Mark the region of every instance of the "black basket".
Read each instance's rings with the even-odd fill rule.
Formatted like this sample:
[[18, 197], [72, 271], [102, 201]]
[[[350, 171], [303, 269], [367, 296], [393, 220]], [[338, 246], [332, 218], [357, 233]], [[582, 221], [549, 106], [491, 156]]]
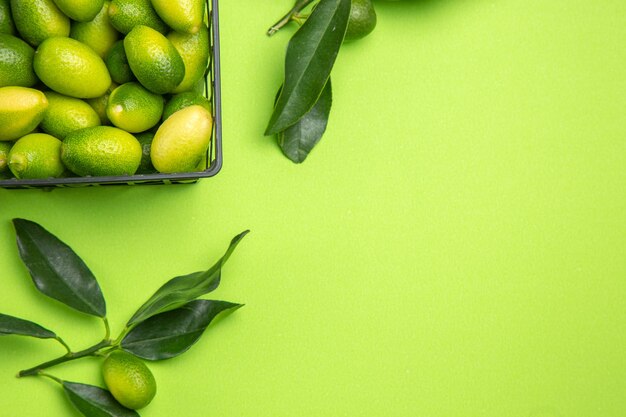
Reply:
[[0, 179], [0, 188], [11, 189], [19, 189], [40, 188], [47, 189], [68, 187], [72, 188], [107, 185], [154, 185], [195, 183], [200, 179], [214, 176], [219, 172], [222, 166], [222, 135], [221, 110], [220, 65], [218, 0], [206, 0], [207, 5], [210, 53], [210, 60], [205, 78], [205, 95], [212, 102], [213, 128], [211, 140], [207, 155], [207, 165], [203, 171], [195, 172], [166, 174], [160, 173], [123, 176], [74, 177], [39, 179]]

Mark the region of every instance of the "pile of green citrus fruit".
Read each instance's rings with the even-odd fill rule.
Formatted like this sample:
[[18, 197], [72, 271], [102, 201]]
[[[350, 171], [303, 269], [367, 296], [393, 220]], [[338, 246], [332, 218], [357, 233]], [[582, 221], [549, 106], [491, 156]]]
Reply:
[[210, 101], [203, 95], [210, 50], [205, 0], [0, 0], [0, 176], [22, 179], [55, 178], [69, 176], [114, 176], [153, 173], [193, 172], [204, 170], [213, 124]]

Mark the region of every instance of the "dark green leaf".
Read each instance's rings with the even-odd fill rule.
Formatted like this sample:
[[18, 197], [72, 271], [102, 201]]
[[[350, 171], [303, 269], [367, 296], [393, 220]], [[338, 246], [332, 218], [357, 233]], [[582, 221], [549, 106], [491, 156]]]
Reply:
[[287, 48], [285, 63], [285, 78], [284, 87], [277, 102], [265, 132], [266, 135], [272, 135], [282, 131], [294, 124], [310, 110], [318, 100], [327, 82], [345, 35], [351, 7], [351, 0], [321, 0], [303, 25], [292, 37]]
[[81, 413], [87, 417], [137, 417], [141, 416], [135, 411], [126, 408], [117, 402], [110, 392], [102, 388], [90, 385], [64, 381], [62, 384], [69, 399], [72, 403]]
[[132, 329], [123, 339], [121, 343], [121, 348], [130, 353], [147, 360], [160, 360], [175, 357], [187, 351], [200, 337], [210, 323], [220, 312], [230, 309], [241, 307], [242, 305], [223, 301], [207, 300], [194, 300], [176, 309], [153, 316], [142, 322]]
[[217, 263], [207, 270], [173, 278], [156, 291], [154, 295], [144, 303], [132, 317], [127, 324], [129, 327], [159, 313], [175, 309], [200, 296], [208, 293], [216, 289], [220, 283], [221, 269], [239, 243], [249, 231], [246, 230], [233, 238], [226, 252]]
[[314, 146], [318, 143], [326, 129], [332, 102], [332, 91], [330, 77], [320, 97], [312, 109], [293, 125], [283, 131], [278, 133], [278, 142], [284, 154], [292, 161], [296, 163], [300, 163], [304, 161]]
[[22, 219], [12, 219], [16, 231], [17, 243], [21, 258], [28, 269], [35, 285], [40, 292], [65, 304], [79, 311], [103, 318], [106, 314], [106, 307], [104, 298], [95, 277], [82, 260], [71, 248], [41, 226], [34, 222]]
[[0, 313], [0, 335], [12, 335], [10, 334], [28, 336], [45, 339], [50, 338], [55, 338], [57, 337], [55, 333], [33, 322]]

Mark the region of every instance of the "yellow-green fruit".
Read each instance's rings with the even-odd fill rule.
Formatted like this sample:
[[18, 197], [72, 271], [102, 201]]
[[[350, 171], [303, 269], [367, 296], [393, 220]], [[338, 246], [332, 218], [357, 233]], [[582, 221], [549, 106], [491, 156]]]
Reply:
[[8, 155], [10, 150], [13, 145], [13, 142], [3, 141], [1, 142], [0, 143], [0, 173], [3, 173], [8, 171], [9, 170], [8, 165]]
[[156, 94], [163, 94], [168, 93], [178, 86], [185, 76], [185, 68], [183, 60], [174, 46], [164, 35], [149, 27], [140, 25], [135, 27], [124, 39], [124, 46], [129, 65], [133, 73], [142, 85]]
[[17, 139], [33, 131], [41, 121], [48, 106], [48, 102], [45, 96], [41, 91], [31, 88], [10, 86], [0, 88], [0, 141], [8, 141]]
[[109, 125], [111, 124], [106, 113], [106, 108], [110, 94], [118, 85], [113, 82], [107, 91], [103, 96], [91, 99], [84, 100], [96, 111], [100, 119], [101, 125]]
[[197, 33], [203, 23], [205, 8], [205, 0], [151, 0], [153, 7], [164, 22], [176, 31], [186, 33]]
[[119, 38], [119, 32], [111, 25], [108, 14], [108, 9], [110, 2], [105, 1], [100, 11], [91, 21], [85, 22], [72, 22], [70, 33], [70, 37], [79, 41], [92, 48], [100, 57], [104, 58]]
[[78, 98], [95, 98], [104, 95], [112, 82], [104, 61], [89, 47], [74, 39], [66, 37], [56, 37], [45, 40], [36, 50], [33, 64], [35, 72], [41, 81], [53, 90], [62, 94]]
[[162, 120], [164, 121], [176, 112], [192, 105], [199, 105], [211, 112], [211, 103], [205, 96], [200, 93], [193, 91], [189, 91], [183, 93], [177, 94], [171, 97], [166, 103], [163, 112]]
[[151, 92], [135, 81], [118, 86], [110, 95], [106, 109], [108, 118], [113, 125], [132, 133], [137, 133], [145, 131], [153, 127], [160, 121], [164, 105], [162, 96]]
[[173, 93], [179, 93], [190, 90], [195, 86], [196, 82], [204, 76], [209, 60], [209, 34], [206, 26], [203, 23], [195, 34], [188, 34], [176, 32], [172, 32], [166, 36], [174, 46], [180, 55], [184, 63], [185, 71], [184, 77], [180, 84], [170, 92]]
[[212, 129], [212, 114], [200, 105], [192, 105], [175, 113], [162, 123], [156, 133], [151, 146], [151, 159], [154, 166], [159, 172], [168, 173], [195, 171], [207, 151], [210, 141]]
[[0, 87], [9, 86], [17, 86], [30, 87], [36, 84], [38, 80], [32, 68], [34, 55], [35, 51], [32, 47], [22, 40], [14, 36], [0, 33]]
[[133, 355], [122, 351], [113, 351], [105, 360], [103, 364], [103, 375], [106, 386], [117, 401], [124, 406], [130, 409], [139, 409], [148, 405], [152, 400], [156, 393], [156, 382], [153, 375], [145, 363]]
[[76, 130], [100, 125], [100, 118], [94, 109], [83, 100], [66, 96], [50, 91], [44, 93], [49, 103], [40, 126], [43, 131], [61, 139], [65, 138], [68, 134]]
[[16, 28], [23, 39], [33, 46], [37, 46], [46, 39], [55, 36], [69, 36], [70, 28], [70, 19], [63, 13], [59, 9], [56, 5], [53, 0], [11, 0], [10, 3], [12, 15]]
[[154, 9], [149, 0], [112, 0], [109, 10], [109, 15], [111, 22], [116, 29], [123, 34], [127, 34], [136, 26], [141, 25], [150, 27], [165, 35], [169, 29], [167, 25], [163, 22]]
[[105, 176], [134, 175], [140, 163], [142, 154], [141, 146], [135, 137], [129, 133], [118, 128], [107, 126], [96, 126], [75, 131], [66, 136], [63, 142], [61, 154], [62, 161], [69, 170], [80, 176]]
[[12, 17], [10, 7], [10, 0], [0, 0], [0, 33], [12, 35], [16, 34], [15, 28]]
[[346, 41], [356, 40], [364, 37], [373, 31], [377, 23], [377, 18], [374, 6], [371, 0], [352, 0], [351, 4], [351, 8], [348, 25], [345, 37]]
[[124, 42], [121, 40], [115, 43], [105, 58], [105, 62], [108, 70], [113, 81], [119, 84], [123, 84], [135, 80], [135, 76], [129, 66], [124, 47]]
[[102, 8], [104, 0], [54, 0], [55, 3], [62, 12], [73, 20], [80, 22], [85, 22], [93, 20], [94, 18]]
[[14, 143], [10, 151], [8, 157], [8, 162], [9, 168], [15, 177], [19, 179], [40, 179], [54, 177], [59, 177], [63, 175], [65, 168], [61, 161], [61, 148], [62, 142], [53, 136], [43, 133], [33, 133], [22, 137]]
[[[140, 165], [136, 173], [139, 174], [144, 174], [155, 173], [156, 171], [152, 164], [150, 156], [150, 150], [153, 139], [155, 134], [151, 132], [142, 132], [144, 133], [137, 134], [136, 137], [142, 147], [142, 157]], [[1, 145], [7, 142], [0, 142], [0, 146]]]

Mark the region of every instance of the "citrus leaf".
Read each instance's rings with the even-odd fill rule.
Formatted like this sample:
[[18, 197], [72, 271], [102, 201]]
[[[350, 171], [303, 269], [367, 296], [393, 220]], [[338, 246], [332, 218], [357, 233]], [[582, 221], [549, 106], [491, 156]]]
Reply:
[[220, 283], [221, 273], [221, 268], [228, 259], [238, 244], [249, 231], [247, 230], [233, 237], [227, 250], [220, 260], [208, 270], [193, 273], [186, 275], [173, 278], [157, 290], [137, 311], [131, 318], [127, 324], [128, 327], [141, 322], [157, 314], [177, 308], [200, 296], [208, 293], [216, 289]]
[[292, 37], [287, 48], [285, 63], [285, 78], [284, 87], [277, 102], [264, 135], [272, 135], [282, 131], [294, 124], [310, 110], [318, 100], [326, 84], [342, 43], [346, 31], [351, 5], [351, 0], [321, 0], [303, 25]]
[[106, 305], [103, 295], [95, 277], [80, 257], [67, 245], [37, 223], [23, 219], [12, 219], [16, 231], [17, 243], [20, 256], [27, 268], [37, 289], [44, 294], [82, 312], [99, 317], [106, 317]]
[[332, 103], [332, 91], [330, 77], [321, 95], [312, 109], [293, 125], [283, 131], [278, 133], [278, 142], [283, 152], [289, 159], [295, 163], [299, 163], [303, 162], [314, 147], [318, 143], [326, 129]]
[[136, 411], [128, 409], [117, 402], [110, 392], [99, 387], [85, 384], [63, 381], [62, 385], [68, 398], [78, 411], [87, 417], [138, 417], [140, 416]]
[[53, 338], [57, 337], [55, 333], [33, 322], [8, 315], [2, 314], [0, 312], [0, 335], [18, 335], [34, 337], [44, 339]]
[[141, 358], [149, 360], [160, 360], [175, 357], [185, 352], [196, 342], [213, 319], [223, 311], [241, 307], [241, 304], [212, 300], [194, 300], [176, 309], [153, 316], [142, 322], [132, 329], [123, 339], [120, 345], [122, 349]]

